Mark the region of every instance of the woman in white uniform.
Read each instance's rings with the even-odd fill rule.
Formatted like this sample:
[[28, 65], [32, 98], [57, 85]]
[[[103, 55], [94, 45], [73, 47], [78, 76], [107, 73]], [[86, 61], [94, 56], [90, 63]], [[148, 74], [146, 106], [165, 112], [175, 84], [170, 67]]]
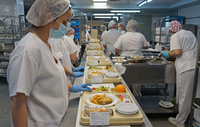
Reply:
[[12, 122], [12, 127], [58, 127], [63, 117], [67, 110], [68, 104], [68, 91], [74, 92], [91, 90], [87, 86], [91, 84], [83, 84], [76, 86], [72, 86], [67, 83], [67, 79], [62, 65], [56, 57], [49, 44], [48, 40], [49, 36], [53, 38], [59, 38], [63, 37], [66, 33], [68, 28], [67, 25], [70, 20], [71, 13], [71, 9], [69, 7], [70, 3], [69, 0], [52, 0], [50, 1], [36, 0], [32, 6], [27, 14], [27, 19], [32, 25], [33, 23], [32, 31], [30, 32], [21, 39], [19, 43], [10, 56], [10, 60], [7, 73], [7, 78], [9, 85], [9, 95], [11, 98]]
[[119, 23], [118, 26], [118, 30], [121, 31], [121, 34], [125, 34], [126, 32], [125, 31], [125, 27], [123, 23]]
[[166, 57], [171, 57], [176, 58], [175, 62], [176, 74], [176, 103], [178, 104], [178, 108], [179, 112], [176, 117], [176, 118], [171, 117], [167, 120], [171, 123], [176, 126], [180, 127], [184, 127], [186, 119], [187, 119], [191, 109], [191, 103], [193, 88], [195, 69], [196, 59], [197, 55], [197, 51], [198, 43], [196, 38], [192, 32], [182, 29], [181, 23], [175, 20], [169, 23], [169, 30], [173, 35], [171, 36], [170, 47], [170, 52], [163, 52], [165, 58]]
[[106, 27], [105, 25], [101, 25], [100, 27], [102, 32], [101, 38], [101, 42], [102, 41], [104, 37], [107, 32]]
[[114, 45], [121, 34], [122, 33], [118, 30], [116, 30], [117, 25], [115, 21], [111, 20], [113, 21], [110, 21], [108, 26], [109, 30], [105, 35], [105, 37], [102, 42], [103, 46], [106, 50], [106, 54], [108, 57], [111, 53], [115, 53], [115, 50], [113, 46]]
[[121, 56], [128, 56], [143, 55], [141, 51], [141, 49], [146, 48], [148, 48], [148, 44], [146, 39], [143, 34], [136, 32], [137, 28], [138, 28], [138, 24], [137, 21], [133, 20], [130, 20], [127, 25], [127, 28], [126, 28], [128, 32], [127, 32], [119, 37], [117, 41], [114, 46], [115, 48], [116, 55], [117, 54], [121, 53]]

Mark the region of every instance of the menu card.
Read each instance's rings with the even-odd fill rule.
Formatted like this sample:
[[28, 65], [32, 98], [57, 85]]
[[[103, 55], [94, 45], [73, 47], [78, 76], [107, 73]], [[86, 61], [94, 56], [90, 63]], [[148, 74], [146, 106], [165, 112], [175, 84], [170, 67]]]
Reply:
[[96, 125], [94, 126], [99, 125], [105, 126], [103, 125], [109, 125], [110, 117], [109, 112], [90, 112], [90, 125]]

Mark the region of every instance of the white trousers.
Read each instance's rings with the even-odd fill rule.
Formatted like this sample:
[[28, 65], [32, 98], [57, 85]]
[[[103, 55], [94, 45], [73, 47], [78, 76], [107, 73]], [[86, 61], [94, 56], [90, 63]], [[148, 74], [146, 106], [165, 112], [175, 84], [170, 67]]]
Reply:
[[176, 122], [180, 125], [184, 126], [185, 124], [185, 122], [188, 117], [190, 113], [191, 107], [191, 103], [193, 88], [194, 78], [195, 70], [193, 69], [194, 70], [189, 70], [180, 74], [177, 74], [176, 85], [177, 85], [176, 88], [177, 88], [176, 93], [176, 102], [178, 105], [178, 110], [179, 112], [176, 117]]
[[[200, 109], [195, 109], [194, 112], [194, 118], [200, 125]], [[198, 79], [198, 83], [197, 87], [196, 96], [198, 98], [200, 98], [200, 70], [199, 72]]]

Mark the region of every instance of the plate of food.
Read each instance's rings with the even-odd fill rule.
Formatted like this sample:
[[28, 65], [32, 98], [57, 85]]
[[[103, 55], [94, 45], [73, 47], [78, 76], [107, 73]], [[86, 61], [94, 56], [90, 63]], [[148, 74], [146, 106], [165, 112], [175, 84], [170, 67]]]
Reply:
[[119, 101], [119, 100], [115, 95], [104, 93], [95, 93], [97, 94], [88, 95], [90, 96], [86, 97], [85, 101], [87, 104], [97, 106], [97, 105], [112, 106], [118, 103]]
[[98, 87], [93, 87], [92, 89], [93, 91], [91, 92], [108, 92], [109, 88], [110, 87], [100, 86]]

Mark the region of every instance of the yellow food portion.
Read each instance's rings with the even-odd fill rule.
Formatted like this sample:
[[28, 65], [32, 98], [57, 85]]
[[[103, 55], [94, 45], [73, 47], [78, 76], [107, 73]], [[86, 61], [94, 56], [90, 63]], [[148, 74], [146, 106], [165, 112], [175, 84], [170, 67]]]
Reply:
[[85, 113], [89, 116], [90, 116], [90, 112], [109, 112], [109, 109], [105, 108], [90, 108], [86, 110]]
[[112, 103], [112, 98], [104, 96], [107, 94], [102, 94], [100, 95], [94, 95], [91, 99], [90, 97], [90, 102], [98, 105], [104, 105]]
[[142, 56], [133, 56], [133, 58], [142, 58]]
[[88, 78], [91, 79], [91, 76], [101, 76], [103, 73], [99, 71], [95, 71], [91, 72], [91, 74], [89, 74]]

